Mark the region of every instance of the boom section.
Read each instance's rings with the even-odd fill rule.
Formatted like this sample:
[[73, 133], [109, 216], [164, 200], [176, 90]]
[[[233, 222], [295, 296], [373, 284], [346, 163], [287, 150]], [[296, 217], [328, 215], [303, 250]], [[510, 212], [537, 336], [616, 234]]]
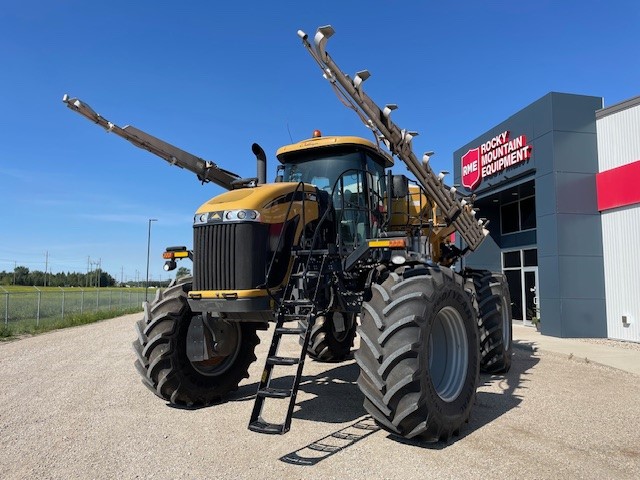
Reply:
[[399, 128], [391, 119], [389, 114], [398, 107], [390, 103], [381, 109], [363, 90], [362, 86], [371, 74], [366, 70], [358, 72], [353, 80], [340, 69], [326, 51], [327, 40], [335, 33], [331, 25], [318, 28], [312, 45], [308, 40], [307, 34], [300, 30], [298, 34], [309, 52], [322, 69], [324, 78], [328, 80], [340, 98], [346, 101], [362, 120], [387, 147], [390, 151], [404, 162], [426, 192], [443, 211], [448, 226], [453, 225], [465, 241], [470, 250], [474, 250], [481, 244], [488, 232], [483, 226], [484, 220], [475, 219], [475, 211], [467, 201], [458, 197], [455, 187], [448, 187], [442, 182], [443, 174], [436, 175], [428, 164], [429, 154], [425, 154], [421, 163], [413, 152], [412, 139], [419, 134]]
[[95, 111], [87, 104], [77, 98], [71, 98], [65, 94], [63, 100], [67, 107], [99, 125], [107, 131], [115, 134], [127, 140], [136, 146], [157, 155], [171, 164], [193, 172], [202, 183], [211, 182], [228, 190], [234, 189], [234, 181], [241, 180], [239, 175], [220, 168], [214, 163], [203, 159], [170, 144], [132, 126], [128, 125], [122, 128], [107, 120]]

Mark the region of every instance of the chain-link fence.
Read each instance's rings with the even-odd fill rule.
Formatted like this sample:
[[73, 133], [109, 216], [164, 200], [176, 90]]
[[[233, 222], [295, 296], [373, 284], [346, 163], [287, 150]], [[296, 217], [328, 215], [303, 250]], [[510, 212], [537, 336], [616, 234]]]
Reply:
[[[34, 286], [32, 291], [10, 291], [0, 287], [0, 320], [4, 325], [29, 324], [39, 325], [44, 322], [56, 320], [63, 320], [69, 316], [106, 310], [120, 310], [140, 307], [144, 300], [145, 294], [143, 289], [113, 288], [60, 288], [56, 289], [52, 288], [40, 289]], [[149, 298], [153, 298], [155, 291], [149, 291]]]

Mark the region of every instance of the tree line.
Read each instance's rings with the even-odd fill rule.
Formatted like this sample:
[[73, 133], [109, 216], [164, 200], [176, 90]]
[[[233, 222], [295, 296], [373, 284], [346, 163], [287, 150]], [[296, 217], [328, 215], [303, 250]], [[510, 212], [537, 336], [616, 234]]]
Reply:
[[[75, 272], [62, 272], [54, 273], [37, 270], [31, 271], [26, 266], [17, 266], [14, 270], [9, 272], [5, 271], [0, 271], [0, 286], [7, 286], [13, 285], [24, 286], [78, 287], [105, 287], [122, 286], [143, 287], [147, 284], [144, 279], [136, 281], [130, 281], [122, 284], [107, 272], [100, 270], [95, 270], [87, 273]], [[167, 287], [171, 279], [161, 281], [155, 280], [149, 280], [149, 286], [156, 287]], [[189, 269], [181, 267], [177, 271], [177, 277], [188, 275], [191, 273]]]
[[114, 286], [118, 283], [115, 278], [108, 273], [103, 271], [95, 271], [87, 273], [71, 272], [61, 272], [55, 273], [45, 272], [37, 270], [31, 271], [26, 266], [17, 266], [13, 272], [0, 271], [0, 285], [39, 286], [66, 287], [109, 287]]
[[95, 271], [87, 273], [71, 272], [59, 272], [57, 273], [45, 272], [37, 270], [31, 271], [26, 266], [17, 266], [13, 272], [0, 271], [0, 285], [39, 286], [68, 287], [107, 287], [114, 286], [118, 283], [113, 276], [106, 272], [102, 271]]

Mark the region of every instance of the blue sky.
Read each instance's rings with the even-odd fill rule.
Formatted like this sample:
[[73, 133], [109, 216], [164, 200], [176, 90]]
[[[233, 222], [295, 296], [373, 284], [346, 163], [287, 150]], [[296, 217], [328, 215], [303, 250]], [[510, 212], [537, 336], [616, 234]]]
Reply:
[[368, 1], [276, 2], [173, 2], [112, 0], [108, 2], [25, 0], [4, 3], [0, 13], [0, 186], [0, 270], [12, 270], [15, 263], [44, 271], [46, 251], [51, 271], [86, 271], [87, 259], [102, 260], [103, 268], [119, 279], [145, 275], [148, 218], [159, 219], [152, 227], [151, 278], [163, 277], [161, 253], [167, 245], [191, 245], [192, 214], [201, 203], [223, 191], [212, 185], [201, 186], [192, 174], [176, 168], [89, 123], [60, 102], [64, 93], [79, 97], [112, 122], [122, 126], [131, 124], [243, 176], [254, 176], [255, 163], [250, 144], [260, 142], [269, 157], [269, 179], [275, 176], [275, 150], [282, 145], [309, 137], [315, 128], [329, 134], [370, 135], [354, 114], [339, 103], [295, 34], [299, 28], [312, 35], [318, 26], [332, 24], [337, 31], [327, 49], [348, 74], [367, 68], [373, 75], [366, 85], [369, 95], [380, 104], [397, 103], [400, 108], [393, 117], [401, 127], [421, 132], [414, 142], [416, 151], [435, 150], [434, 169], [452, 171], [452, 151], [545, 94], [554, 91], [602, 96], [607, 106], [640, 94], [640, 5], [637, 1], [427, 2]]

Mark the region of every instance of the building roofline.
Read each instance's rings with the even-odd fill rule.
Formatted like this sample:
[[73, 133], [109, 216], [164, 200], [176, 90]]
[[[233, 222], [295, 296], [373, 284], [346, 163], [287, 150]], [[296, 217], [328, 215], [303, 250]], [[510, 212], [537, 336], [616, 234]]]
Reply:
[[595, 113], [596, 119], [600, 119], [612, 114], [631, 108], [635, 106], [640, 105], [640, 96], [636, 96], [626, 100], [602, 109], [596, 111]]

